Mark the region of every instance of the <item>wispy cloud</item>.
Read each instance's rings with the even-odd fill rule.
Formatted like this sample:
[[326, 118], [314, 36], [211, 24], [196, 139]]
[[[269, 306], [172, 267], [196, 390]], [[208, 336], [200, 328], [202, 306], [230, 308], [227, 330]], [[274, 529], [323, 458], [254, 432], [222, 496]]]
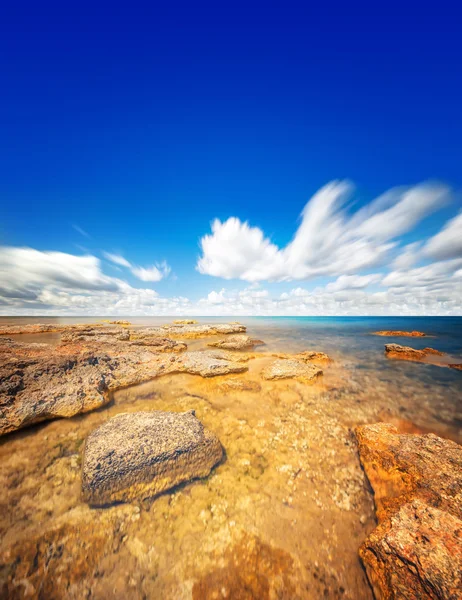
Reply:
[[74, 229], [76, 231], [84, 237], [89, 238], [89, 240], [91, 236], [77, 224], [73, 224], [72, 226]]
[[129, 268], [131, 268], [131, 263], [127, 260], [121, 255], [112, 253], [104, 252], [103, 253], [104, 257], [111, 262], [117, 265]]
[[233, 217], [224, 222], [216, 220], [212, 223], [212, 233], [201, 238], [202, 255], [198, 260], [197, 269], [200, 273], [228, 279], [239, 279], [250, 282], [303, 280], [321, 276], [334, 276], [358, 273], [384, 264], [401, 236], [414, 228], [422, 219], [440, 208], [449, 199], [449, 189], [444, 185], [428, 183], [409, 188], [394, 188], [351, 215], [345, 210], [354, 190], [350, 183], [337, 181], [326, 185], [312, 197], [303, 210], [301, 223], [292, 240], [286, 247], [280, 248], [271, 242], [261, 229]]
[[167, 277], [170, 272], [170, 267], [164, 262], [148, 268], [138, 267], [133, 267], [131, 270], [136, 277], [142, 281], [147, 282], [156, 282], [161, 280], [165, 277]]

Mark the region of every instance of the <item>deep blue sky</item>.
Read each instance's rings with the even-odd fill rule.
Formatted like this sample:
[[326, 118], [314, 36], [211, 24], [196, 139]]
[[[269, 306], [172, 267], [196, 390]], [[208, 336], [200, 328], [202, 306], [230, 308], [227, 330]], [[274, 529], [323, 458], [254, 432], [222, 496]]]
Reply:
[[[301, 209], [312, 194], [331, 179], [348, 178], [358, 184], [360, 200], [367, 201], [390, 187], [436, 178], [458, 189], [461, 185], [462, 93], [460, 28], [458, 16], [438, 3], [426, 14], [424, 7], [382, 5], [379, 9], [329, 6], [324, 15], [288, 4], [202, 5], [176, 3], [169, 12], [155, 6], [140, 10], [130, 3], [120, 10], [113, 5], [54, 7], [46, 3], [21, 4], [16, 15], [5, 10], [0, 23], [0, 196], [2, 203], [1, 244], [81, 254], [78, 244], [96, 255], [103, 250], [119, 252], [141, 266], [166, 259], [178, 277], [153, 286], [166, 294], [183, 294], [191, 285], [211, 290], [211, 278], [195, 273], [199, 237], [208, 232], [211, 219], [236, 216], [258, 226], [279, 245], [285, 245], [293, 235]], [[423, 223], [418, 235], [435, 233], [453, 212], [447, 209]], [[79, 235], [71, 225], [78, 224], [90, 237]]]

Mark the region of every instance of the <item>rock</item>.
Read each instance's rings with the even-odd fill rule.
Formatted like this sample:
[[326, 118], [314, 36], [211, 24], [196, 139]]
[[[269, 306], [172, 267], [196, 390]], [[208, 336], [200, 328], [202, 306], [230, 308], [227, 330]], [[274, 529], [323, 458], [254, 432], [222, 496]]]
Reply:
[[273, 353], [272, 356], [283, 359], [292, 359], [302, 361], [307, 363], [311, 363], [324, 365], [328, 365], [333, 362], [331, 358], [326, 354], [322, 352], [308, 350], [295, 354], [277, 353]]
[[120, 541], [120, 530], [133, 512], [132, 507], [117, 507], [117, 515], [109, 510], [100, 511], [99, 519], [93, 519], [88, 507], [73, 510], [58, 518], [49, 529], [43, 530], [43, 524], [38, 531], [19, 539], [0, 552], [0, 598], [15, 600], [26, 598], [46, 599], [77, 598], [88, 597], [89, 582], [94, 581], [97, 576], [98, 565], [105, 555], [117, 552]]
[[386, 330], [384, 331], [380, 331], [374, 332], [374, 335], [384, 336], [397, 337], [426, 337], [426, 334], [422, 332], [416, 331], [406, 332], [408, 331], [395, 331], [391, 330], [391, 331]]
[[239, 373], [247, 371], [248, 367], [244, 364], [227, 360], [224, 358], [214, 356], [214, 352], [201, 351], [185, 352], [177, 362], [177, 367], [180, 372], [186, 372], [192, 374], [197, 374], [203, 377], [211, 377], [219, 375], [224, 375], [234, 373]]
[[462, 544], [461, 539], [462, 521], [456, 517], [416, 499], [403, 505], [399, 511], [379, 525], [367, 539], [360, 550], [360, 556], [365, 566], [368, 577], [377, 599], [429, 599], [454, 600], [462, 598]]
[[215, 341], [208, 343], [208, 346], [224, 349], [233, 350], [242, 350], [256, 346], [263, 345], [264, 342], [254, 339], [247, 335], [240, 334], [238, 335], [230, 335], [226, 338], [221, 340]]
[[179, 325], [186, 325], [197, 324], [198, 322], [197, 320], [191, 319], [184, 319], [182, 320], [174, 320], [173, 323]]
[[226, 392], [241, 391], [254, 392], [256, 393], [261, 391], [261, 386], [258, 382], [249, 380], [241, 379], [229, 379], [222, 382], [219, 386], [219, 390]]
[[135, 338], [134, 340], [130, 340], [129, 344], [137, 346], [147, 346], [154, 350], [158, 352], [182, 352], [187, 349], [187, 345], [183, 342], [181, 342], [164, 337], [147, 337], [142, 339]]
[[357, 427], [356, 433], [361, 461], [367, 476], [373, 488], [378, 520], [383, 520], [403, 504], [416, 497], [441, 509], [449, 510], [458, 516], [462, 515], [462, 446], [452, 441], [441, 438], [433, 434], [420, 435], [410, 434], [399, 434], [395, 426], [385, 423]]
[[93, 505], [98, 505], [154, 496], [179, 484], [200, 477], [206, 477], [222, 457], [222, 448], [217, 436], [205, 429], [193, 412], [177, 413], [155, 411], [119, 414], [97, 429], [86, 440], [84, 453], [82, 475], [82, 487], [84, 500]]
[[196, 324], [188, 325], [176, 324], [157, 327], [149, 327], [132, 332], [132, 339], [136, 336], [139, 338], [149, 336], [164, 336], [186, 338], [198, 338], [216, 335], [223, 335], [245, 333], [246, 329], [243, 325], [235, 324], [200, 325]]
[[297, 572], [293, 557], [282, 549], [274, 547], [264, 542], [256, 536], [246, 534], [234, 545], [225, 549], [224, 553], [214, 557], [214, 568], [195, 582], [192, 589], [192, 600], [215, 600], [220, 598], [232, 600], [267, 600], [271, 598], [298, 600], [302, 597], [297, 590]]
[[453, 369], [462, 371], [462, 363], [451, 363], [447, 366]]
[[[186, 345], [162, 338], [157, 338], [162, 345], [153, 348], [116, 340], [107, 335], [102, 342], [98, 336], [90, 336], [89, 340], [55, 347], [45, 344], [22, 344], [6, 338], [0, 339], [0, 435], [46, 420], [62, 417], [69, 417], [98, 408], [109, 402], [111, 391], [173, 373], [186, 373], [208, 377], [246, 371], [248, 366], [222, 357], [215, 357], [207, 352], [168, 353], [168, 350], [183, 349]], [[110, 340], [103, 347], [104, 340]]]
[[395, 426], [382, 424], [357, 427], [356, 432], [361, 462], [373, 489], [379, 526], [367, 539], [359, 551], [377, 598], [414, 598], [431, 599], [461, 598], [460, 578], [462, 562], [461, 518], [462, 514], [462, 446], [434, 435], [399, 434]]
[[429, 355], [445, 355], [443, 353], [431, 348], [426, 348], [422, 350], [412, 349], [414, 348], [399, 345], [397, 344], [386, 344], [385, 349], [386, 355], [390, 358], [396, 358], [400, 359], [409, 360], [420, 361], [425, 359]]
[[294, 378], [305, 383], [311, 383], [317, 380], [323, 373], [321, 369], [311, 364], [292, 359], [280, 359], [273, 362], [262, 370], [262, 378], [269, 380], [274, 380], [290, 378]]
[[0, 435], [4, 434], [35, 423], [58, 417], [68, 417], [93, 410], [109, 402], [108, 385], [113, 376], [109, 357], [103, 355], [59, 356], [52, 355], [51, 357], [22, 358], [13, 357], [3, 363], [0, 369]]
[[26, 334], [45, 333], [50, 333], [70, 331], [83, 331], [88, 329], [101, 328], [106, 327], [102, 323], [92, 324], [86, 324], [64, 325], [55, 323], [51, 324], [40, 324], [18, 325], [7, 325], [0, 327], [0, 335]]
[[131, 322], [127, 320], [115, 320], [113, 321], [109, 321], [110, 324], [114, 324], [118, 325], [127, 326], [131, 325]]

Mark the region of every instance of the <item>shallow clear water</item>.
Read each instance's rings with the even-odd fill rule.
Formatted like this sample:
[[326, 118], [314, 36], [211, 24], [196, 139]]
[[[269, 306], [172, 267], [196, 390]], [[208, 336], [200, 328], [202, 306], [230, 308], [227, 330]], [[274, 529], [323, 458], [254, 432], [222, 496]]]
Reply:
[[[373, 500], [358, 459], [353, 431], [355, 425], [380, 421], [394, 422], [405, 431], [427, 430], [462, 442], [462, 373], [444, 367], [386, 359], [383, 344], [392, 341], [418, 348], [429, 346], [448, 353], [455, 362], [462, 362], [462, 318], [239, 318], [251, 335], [266, 341], [261, 358], [249, 362], [249, 373], [208, 379], [187, 375], [171, 375], [117, 392], [111, 404], [93, 413], [37, 426], [3, 438], [0, 443], [0, 484], [4, 491], [1, 502], [0, 533], [3, 548], [37, 532], [45, 536], [53, 525], [73, 514], [97, 531], [104, 525], [108, 536], [116, 536], [110, 524], [123, 520], [123, 534], [116, 548], [101, 559], [88, 555], [88, 574], [67, 597], [118, 598], [372, 598], [358, 555], [358, 547], [375, 525]], [[144, 410], [184, 411], [194, 408], [199, 419], [219, 436], [227, 457], [205, 480], [196, 481], [154, 499], [103, 509], [89, 509], [80, 498], [80, 462], [84, 439], [95, 428], [117, 413]], [[292, 381], [267, 382], [260, 378], [260, 370], [270, 359], [265, 352], [299, 352], [310, 348], [331, 354], [335, 364], [325, 369], [323, 381], [311, 386]], [[421, 330], [435, 337], [391, 339], [370, 335], [380, 329]], [[256, 391], [230, 389], [225, 386], [230, 379], [252, 382]], [[168, 322], [172, 319], [129, 318], [135, 326]], [[190, 347], [206, 347], [206, 339], [190, 342]], [[66, 323], [85, 321], [75, 318], [55, 320]], [[197, 319], [201, 322], [225, 322], [226, 319]], [[50, 322], [36, 317], [26, 322]], [[35, 341], [47, 340], [37, 335]]]

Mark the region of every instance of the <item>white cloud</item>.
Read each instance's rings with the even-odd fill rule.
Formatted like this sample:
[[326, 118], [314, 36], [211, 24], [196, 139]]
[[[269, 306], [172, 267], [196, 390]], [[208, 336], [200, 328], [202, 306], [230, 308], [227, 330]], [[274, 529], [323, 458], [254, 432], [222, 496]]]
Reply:
[[105, 252], [103, 252], [104, 257], [111, 262], [117, 265], [129, 268], [131, 268], [131, 263], [122, 256], [122, 255]]
[[438, 260], [462, 257], [462, 212], [448, 222], [444, 228], [437, 234], [428, 240], [423, 250], [425, 255]]
[[350, 216], [345, 208], [354, 188], [347, 182], [332, 182], [316, 193], [307, 204], [302, 213], [302, 221], [292, 241], [282, 249], [270, 241], [258, 227], [252, 227], [233, 216], [224, 222], [216, 220], [212, 223], [212, 233], [201, 238], [202, 255], [199, 259], [196, 268], [200, 273], [228, 279], [239, 279], [251, 282], [262, 281], [284, 281], [308, 279], [318, 276], [332, 276], [357, 273], [383, 264], [396, 244], [396, 238], [413, 229], [421, 219], [441, 207], [448, 197], [450, 191], [445, 186], [437, 184], [423, 184], [410, 188], [399, 188], [393, 189]]
[[149, 267], [151, 268], [133, 267], [131, 270], [134, 275], [142, 281], [147, 282], [157, 282], [161, 280], [165, 277], [170, 273], [170, 268], [164, 261], [163, 263]]
[[401, 252], [395, 259], [392, 264], [392, 268], [399, 270], [406, 270], [413, 266], [418, 260], [420, 256], [421, 244], [420, 242], [417, 242], [406, 245]]
[[363, 276], [353, 275], [343, 275], [339, 277], [335, 282], [329, 283], [326, 287], [326, 291], [331, 292], [335, 292], [344, 290], [349, 289], [362, 289], [381, 280], [382, 276], [378, 274], [371, 274]]

